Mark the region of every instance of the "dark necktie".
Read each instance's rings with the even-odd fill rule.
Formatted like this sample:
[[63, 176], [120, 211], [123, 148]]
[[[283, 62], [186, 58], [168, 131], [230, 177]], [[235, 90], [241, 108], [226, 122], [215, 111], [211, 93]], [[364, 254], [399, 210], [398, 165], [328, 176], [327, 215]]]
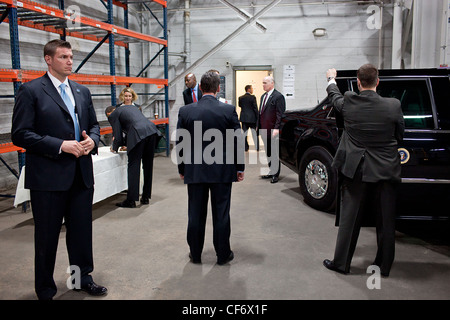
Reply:
[[264, 110], [268, 94], [266, 93], [265, 95], [261, 109], [261, 114]]

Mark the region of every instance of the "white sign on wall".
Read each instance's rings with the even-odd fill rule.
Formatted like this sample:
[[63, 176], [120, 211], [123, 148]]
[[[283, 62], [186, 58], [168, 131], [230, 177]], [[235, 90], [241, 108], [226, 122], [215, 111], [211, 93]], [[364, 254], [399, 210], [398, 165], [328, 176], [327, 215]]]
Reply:
[[294, 99], [295, 97], [295, 66], [293, 65], [284, 65], [283, 68], [283, 92], [285, 96], [286, 99]]

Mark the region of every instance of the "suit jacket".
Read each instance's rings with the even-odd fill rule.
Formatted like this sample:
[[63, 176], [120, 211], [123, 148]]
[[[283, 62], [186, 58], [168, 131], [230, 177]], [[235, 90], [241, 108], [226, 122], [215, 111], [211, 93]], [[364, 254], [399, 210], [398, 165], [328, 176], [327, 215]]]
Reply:
[[238, 98], [238, 105], [241, 109], [240, 118], [239, 120], [242, 122], [249, 123], [257, 123], [258, 115], [258, 111], [256, 98], [255, 96], [250, 94], [251, 93], [246, 93]]
[[[260, 107], [260, 113], [259, 124], [258, 128], [263, 129], [279, 129], [281, 124], [281, 119], [282, 115], [285, 111], [286, 107], [285, 99], [283, 95], [278, 91], [274, 90], [271, 95], [266, 102], [264, 109], [262, 109], [263, 105], [264, 97], [268, 94], [266, 93], [261, 96]], [[270, 132], [268, 130], [268, 135]]]
[[[190, 88], [188, 88], [183, 91], [184, 104], [187, 105], [193, 103], [192, 93], [192, 89]], [[202, 93], [197, 83], [198, 92], [197, 101], [201, 99], [202, 95]]]
[[[137, 107], [142, 113], [142, 109], [141, 105], [134, 103], [131, 105], [128, 106], [131, 106]], [[127, 106], [127, 105], [126, 105], [122, 103], [118, 104], [115, 106], [117, 108], [123, 106]]]
[[[160, 138], [162, 135], [154, 123], [147, 119], [138, 108], [124, 106], [126, 107], [120, 107], [115, 109], [108, 118], [113, 130], [113, 134], [114, 138], [113, 143], [113, 150], [117, 151], [120, 146], [127, 145], [127, 153], [129, 153], [139, 142], [152, 135], [155, 134]], [[123, 132], [126, 136], [126, 138], [123, 137]]]
[[[237, 172], [245, 169], [244, 141], [239, 120], [234, 106], [220, 102], [214, 96], [206, 95], [198, 102], [180, 108], [178, 117], [177, 132], [177, 148], [182, 147], [181, 158], [178, 163], [178, 169], [180, 174], [184, 175], [184, 184], [199, 183], [229, 183], [237, 180]], [[220, 137], [214, 136], [214, 141], [210, 138], [205, 138], [205, 132], [210, 129], [216, 129], [208, 131], [211, 133], [220, 133]], [[219, 156], [222, 152], [222, 157], [216, 159], [210, 164], [204, 155], [211, 156]], [[227, 137], [227, 129], [229, 133], [237, 134], [236, 138]], [[197, 157], [201, 157], [200, 161]]]
[[359, 95], [350, 91], [342, 95], [337, 85], [332, 84], [327, 87], [328, 95], [338, 112], [342, 114], [345, 128], [342, 136], [332, 165], [346, 177], [353, 178], [357, 168], [363, 158], [362, 169], [362, 182], [376, 182], [382, 180], [401, 181], [401, 170], [400, 157], [398, 153], [398, 142], [403, 141], [404, 129], [404, 120], [400, 100], [393, 98], [383, 98], [373, 91], [369, 90], [362, 91]]
[[[13, 144], [26, 149], [25, 176], [25, 188], [43, 191], [64, 191], [69, 189], [75, 176], [77, 162], [79, 163], [85, 187], [92, 187], [94, 183], [92, 159], [90, 154], [77, 159], [75, 156], [60, 151], [63, 140], [73, 140], [75, 135], [73, 120], [59, 93], [47, 74], [41, 77], [21, 85], [18, 91], [13, 113], [11, 134]], [[100, 131], [92, 101], [90, 91], [85, 87], [75, 82], [68, 80], [75, 100], [75, 106], [81, 133], [84, 129], [93, 140], [96, 146], [91, 153], [97, 153], [97, 148], [100, 137]]]

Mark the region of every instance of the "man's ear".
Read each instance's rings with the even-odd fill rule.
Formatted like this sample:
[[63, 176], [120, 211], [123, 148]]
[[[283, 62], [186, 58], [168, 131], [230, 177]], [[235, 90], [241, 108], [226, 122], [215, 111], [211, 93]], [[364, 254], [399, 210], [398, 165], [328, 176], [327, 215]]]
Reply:
[[48, 66], [51, 62], [52, 57], [50, 55], [46, 55], [45, 54], [44, 59]]

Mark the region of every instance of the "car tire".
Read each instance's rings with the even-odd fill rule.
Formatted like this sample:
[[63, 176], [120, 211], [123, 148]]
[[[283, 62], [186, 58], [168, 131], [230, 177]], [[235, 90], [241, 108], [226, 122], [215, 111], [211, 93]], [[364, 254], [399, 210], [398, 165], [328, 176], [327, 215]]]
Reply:
[[301, 159], [299, 166], [299, 181], [300, 189], [306, 204], [315, 209], [321, 211], [330, 212], [335, 210], [337, 190], [337, 171], [331, 167], [333, 158], [329, 151], [325, 148], [320, 146], [313, 146], [306, 150]]

